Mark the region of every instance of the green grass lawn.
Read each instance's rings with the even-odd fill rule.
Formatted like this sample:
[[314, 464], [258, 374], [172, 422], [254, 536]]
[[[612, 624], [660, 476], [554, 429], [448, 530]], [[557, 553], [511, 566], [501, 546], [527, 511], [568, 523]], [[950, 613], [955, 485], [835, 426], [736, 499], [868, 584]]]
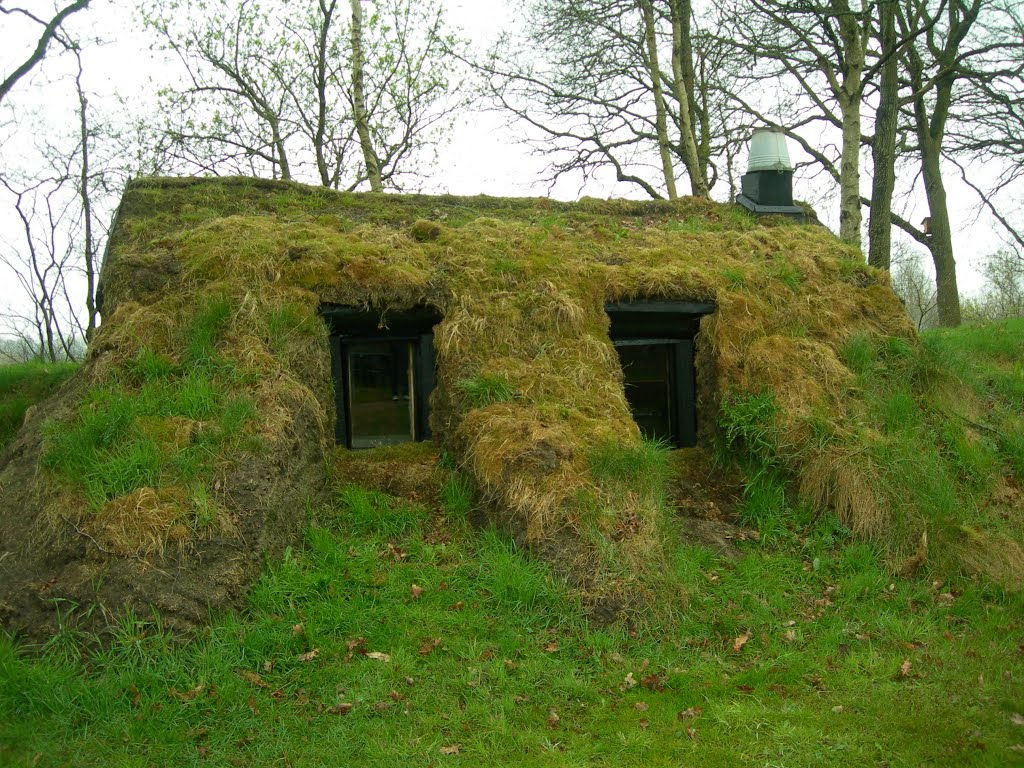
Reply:
[[0, 450], [10, 442], [22, 424], [26, 410], [32, 405], [48, 395], [71, 376], [78, 367], [76, 363], [62, 363], [52, 364], [32, 362], [18, 364], [0, 365]]
[[934, 766], [1024, 764], [1024, 600], [971, 584], [891, 579], [867, 545], [850, 544], [827, 518], [775, 545], [746, 544], [745, 557], [733, 563], [681, 542], [671, 547], [671, 580], [684, 595], [686, 609], [637, 631], [590, 629], [566, 589], [494, 532], [472, 532], [465, 522], [466, 496], [449, 484], [445, 516], [351, 487], [313, 517], [304, 550], [273, 564], [252, 591], [246, 613], [222, 618], [208, 632], [176, 646], [155, 628], [124, 616], [109, 648], [82, 656], [83, 638], [67, 632], [40, 651], [0, 640], [0, 764], [29, 766], [346, 765], [729, 766]]
[[[790, 507], [783, 489], [762, 500], [752, 480], [740, 518], [761, 528], [761, 542], [742, 542], [743, 557], [729, 561], [684, 541], [675, 520], [665, 521], [667, 561], [662, 608], [629, 626], [590, 627], [571, 591], [497, 533], [469, 527], [470, 498], [463, 485], [441, 470], [443, 509], [434, 511], [350, 486], [339, 490], [331, 506], [311, 511], [305, 546], [268, 565], [241, 615], [220, 617], [208, 630], [187, 641], [173, 641], [156, 626], [122, 614], [104, 642], [67, 630], [42, 648], [28, 648], [0, 634], [0, 765], [31, 766], [737, 766], [1024, 766], [1024, 595], [922, 568], [914, 578], [895, 578], [883, 566], [882, 548], [855, 542], [833, 517]], [[1024, 375], [1024, 320], [926, 335], [925, 342], [989, 405], [979, 416], [999, 439], [998, 455], [1020, 475]], [[72, 370], [54, 365], [0, 368], [1, 413], [14, 412], [18, 398], [40, 397]]]

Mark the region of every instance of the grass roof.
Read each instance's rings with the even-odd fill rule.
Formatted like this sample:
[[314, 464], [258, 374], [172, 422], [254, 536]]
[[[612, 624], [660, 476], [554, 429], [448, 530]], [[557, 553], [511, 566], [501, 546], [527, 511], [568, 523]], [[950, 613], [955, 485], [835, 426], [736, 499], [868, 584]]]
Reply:
[[[886, 396], [903, 391], [919, 427], [939, 418], [926, 408], [943, 392], [961, 392], [920, 343], [884, 272], [867, 267], [860, 252], [842, 244], [822, 227], [752, 217], [738, 207], [694, 199], [667, 202], [519, 199], [348, 194], [287, 183], [238, 179], [146, 179], [128, 186], [102, 267], [103, 325], [91, 353], [92, 398], [62, 431], [82, 444], [97, 403], [152, 400], [124, 417], [145, 456], [112, 456], [113, 446], [89, 433], [96, 455], [66, 450], [54, 431], [46, 464], [81, 501], [75, 524], [99, 537], [98, 520], [117, 529], [118, 511], [152, 498], [186, 511], [176, 518], [165, 511], [152, 519], [188, 521], [200, 536], [229, 536], [240, 530], [216, 480], [265, 445], [305, 439], [330, 452], [332, 408], [325, 327], [317, 315], [322, 302], [367, 307], [386, 313], [428, 303], [444, 316], [435, 333], [439, 379], [431, 401], [434, 436], [493, 518], [516, 532], [520, 541], [553, 560], [594, 600], [642, 594], [644, 573], [656, 579], [669, 464], [663, 447], [645, 443], [631, 417], [604, 306], [622, 300], [667, 299], [715, 302], [718, 310], [702, 321], [698, 347], [699, 407], [710, 416], [702, 439], [747, 463], [751, 498], [783, 488], [780, 512], [795, 502], [833, 510], [856, 535], [876, 541], [895, 570], [944, 552], [999, 551], [995, 559], [947, 557], [945, 565], [982, 571], [1005, 583], [1020, 584], [1021, 548], [991, 528], [983, 510], [966, 522], [954, 506], [968, 496], [979, 511], [996, 486], [988, 480], [961, 480], [982, 466], [953, 466], [971, 452], [1002, 468], [1011, 454], [970, 430], [952, 428], [946, 444], [931, 442], [932, 429], [909, 433]], [[905, 466], [931, 444], [936, 472], [907, 492]], [[113, 458], [127, 467], [124, 483], [103, 485]], [[949, 499], [937, 506], [933, 484], [949, 482]], [[203, 448], [195, 461], [187, 459], [198, 439]], [[98, 477], [98, 487], [83, 486], [82, 477]]]

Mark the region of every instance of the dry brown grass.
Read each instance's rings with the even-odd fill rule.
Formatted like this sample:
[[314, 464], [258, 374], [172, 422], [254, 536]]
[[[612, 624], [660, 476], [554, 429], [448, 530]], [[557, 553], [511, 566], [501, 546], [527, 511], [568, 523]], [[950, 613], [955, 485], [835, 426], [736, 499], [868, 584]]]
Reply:
[[194, 535], [187, 521], [189, 503], [186, 489], [173, 487], [156, 489], [145, 487], [111, 501], [97, 514], [86, 522], [84, 527], [102, 549], [123, 556], [163, 555], [166, 548], [170, 545], [184, 546]]

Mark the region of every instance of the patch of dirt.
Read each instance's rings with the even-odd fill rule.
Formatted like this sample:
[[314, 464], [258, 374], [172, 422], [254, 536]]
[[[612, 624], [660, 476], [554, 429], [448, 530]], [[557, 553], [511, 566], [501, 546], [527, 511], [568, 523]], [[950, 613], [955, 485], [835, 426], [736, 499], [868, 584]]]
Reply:
[[760, 539], [759, 532], [737, 525], [737, 509], [742, 496], [742, 479], [735, 469], [718, 466], [703, 448], [690, 448], [674, 452], [671, 459], [670, 495], [673, 506], [682, 526], [684, 539], [689, 543], [706, 547], [722, 557], [737, 559], [744, 555], [736, 543], [744, 541], [756, 541]]

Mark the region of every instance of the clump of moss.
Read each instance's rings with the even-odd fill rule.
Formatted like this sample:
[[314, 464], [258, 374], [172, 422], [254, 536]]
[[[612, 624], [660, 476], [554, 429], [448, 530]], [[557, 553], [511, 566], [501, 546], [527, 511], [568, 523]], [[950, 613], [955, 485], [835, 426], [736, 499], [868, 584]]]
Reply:
[[410, 233], [414, 240], [422, 243], [435, 241], [442, 235], [442, 227], [435, 222], [420, 219], [413, 223], [410, 229]]

